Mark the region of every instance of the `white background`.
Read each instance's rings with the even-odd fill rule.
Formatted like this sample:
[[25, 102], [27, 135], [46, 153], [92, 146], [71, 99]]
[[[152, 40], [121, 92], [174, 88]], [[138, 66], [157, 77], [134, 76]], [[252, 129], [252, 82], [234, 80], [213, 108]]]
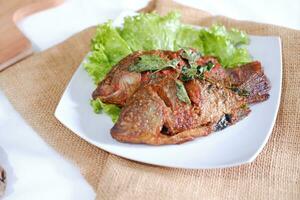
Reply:
[[[8, 185], [5, 197], [4, 199], [17, 200], [27, 200], [56, 199], [58, 200], [95, 199], [95, 193], [81, 175], [78, 169], [71, 162], [66, 160], [45, 143], [23, 120], [10, 104], [0, 90], [0, 164], [6, 169], [8, 176]], [[107, 1], [93, 0], [86, 1], [82, 0], [67, 0], [64, 4], [58, 7], [32, 15], [18, 24], [19, 27], [32, 42], [34, 46], [35, 51], [41, 51], [61, 42], [77, 32], [85, 28], [114, 18], [124, 10], [135, 10], [141, 8], [147, 4], [148, 0], [111, 0]], [[247, 1], [229, 0], [177, 0], [185, 4], [206, 10], [214, 14], [219, 14], [228, 16], [234, 18], [261, 22], [275, 24], [296, 29], [300, 29], [300, 0], [268, 0], [264, 1], [258, 0]]]

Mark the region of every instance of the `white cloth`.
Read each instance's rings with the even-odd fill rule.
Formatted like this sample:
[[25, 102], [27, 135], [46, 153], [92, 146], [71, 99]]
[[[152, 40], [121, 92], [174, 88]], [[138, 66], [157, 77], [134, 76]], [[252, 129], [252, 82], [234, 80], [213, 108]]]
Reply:
[[79, 171], [71, 163], [67, 161], [46, 144], [23, 120], [19, 114], [14, 110], [2, 93], [0, 93], [0, 145], [0, 162], [7, 172], [8, 185], [6, 192], [6, 199], [17, 200], [21, 200], [64, 199], [92, 199], [95, 195], [92, 189], [82, 177]]
[[[0, 90], [0, 164], [7, 170], [8, 178], [8, 185], [5, 197], [6, 200], [41, 200], [54, 199], [58, 200], [95, 199], [95, 193], [82, 176], [77, 168], [71, 163], [63, 158], [39, 137], [23, 120], [10, 104]], [[88, 1], [80, 0], [68, 0], [63, 5], [33, 15], [27, 18], [18, 24], [23, 33], [31, 40], [36, 51], [44, 50], [59, 43], [79, 31], [85, 28], [114, 18], [123, 10], [135, 10], [143, 7], [147, 4], [148, 0], [112, 0], [106, 1], [92, 0]], [[232, 0], [203, 0], [199, 1], [195, 0], [176, 0], [187, 5], [196, 7], [217, 14], [225, 15], [234, 18], [269, 23], [300, 29], [300, 1], [296, 0], [261, 1], [257, 0], [248, 1]]]

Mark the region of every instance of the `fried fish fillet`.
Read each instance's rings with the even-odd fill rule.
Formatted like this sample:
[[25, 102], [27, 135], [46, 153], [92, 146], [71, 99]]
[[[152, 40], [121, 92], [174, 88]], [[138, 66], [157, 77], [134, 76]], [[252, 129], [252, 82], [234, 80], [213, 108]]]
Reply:
[[[117, 122], [111, 130], [112, 137], [122, 142], [151, 144], [151, 145], [174, 144], [182, 143], [193, 139], [197, 137], [208, 135], [210, 133], [221, 129], [236, 122], [246, 116], [250, 111], [249, 107], [245, 107], [246, 99], [240, 96], [229, 89], [225, 88], [221, 85], [216, 85], [204, 80], [199, 80], [193, 81], [193, 87], [199, 87], [198, 104], [188, 104], [179, 100], [176, 95], [176, 80], [170, 76], [160, 80], [157, 80], [142, 87], [137, 90], [122, 109], [120, 116]], [[226, 116], [223, 126], [223, 128], [219, 122]]]

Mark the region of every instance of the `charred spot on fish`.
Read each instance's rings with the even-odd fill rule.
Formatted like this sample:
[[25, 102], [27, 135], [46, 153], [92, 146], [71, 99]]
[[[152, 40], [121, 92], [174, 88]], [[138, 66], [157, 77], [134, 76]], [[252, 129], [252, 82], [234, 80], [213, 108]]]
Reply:
[[270, 95], [271, 94], [265, 94], [265, 100], [269, 99]]
[[240, 96], [248, 97], [250, 94], [250, 92], [249, 91], [245, 89], [241, 89], [237, 87], [231, 87], [230, 89], [234, 92], [238, 94]]
[[250, 94], [250, 92], [244, 89], [242, 89], [238, 91], [238, 95], [248, 97]]
[[228, 114], [223, 115], [222, 117], [215, 126], [215, 131], [219, 131], [224, 129], [229, 126], [232, 122], [232, 115]]
[[167, 128], [164, 124], [161, 130], [161, 133], [165, 135], [169, 135], [169, 131], [168, 126]]
[[246, 110], [244, 109], [249, 109], [248, 104], [243, 104], [240, 108]]
[[212, 91], [213, 84], [208, 84], [207, 88], [206, 89], [209, 95], [210, 93], [211, 95], [211, 89]]
[[238, 88], [236, 87], [232, 87], [231, 90], [236, 93], [238, 92]]
[[225, 120], [229, 123], [232, 123], [232, 115], [228, 114], [223, 115], [225, 116]]

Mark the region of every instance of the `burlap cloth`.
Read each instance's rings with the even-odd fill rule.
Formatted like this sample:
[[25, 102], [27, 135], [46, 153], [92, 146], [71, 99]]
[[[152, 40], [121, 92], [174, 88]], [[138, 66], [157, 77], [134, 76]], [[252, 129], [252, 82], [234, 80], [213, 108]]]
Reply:
[[239, 21], [219, 16], [212, 16], [205, 12], [180, 5], [167, 0], [159, 0], [151, 3], [144, 11], [156, 10], [159, 14], [164, 14], [171, 10], [175, 9], [181, 12], [183, 22], [206, 26], [218, 21], [228, 27], [236, 27], [246, 31], [250, 34], [265, 35], [276, 35], [281, 37], [283, 50], [283, 88], [280, 108], [276, 123], [271, 137], [263, 151], [253, 163], [232, 168], [208, 170], [193, 170], [173, 169], [147, 165], [131, 161], [115, 156], [89, 144], [75, 135], [56, 120], [54, 116], [54, 111], [66, 86], [74, 72], [85, 55], [89, 50], [89, 42], [96, 29], [91, 28], [79, 33], [62, 43], [46, 51], [34, 55], [0, 73], [0, 86], [16, 109], [47, 143], [68, 159], [72, 160], [80, 169], [83, 175], [96, 191], [98, 199], [239, 199], [300, 199], [300, 113], [299, 109], [300, 105], [300, 31], [276, 26], [243, 21]]

